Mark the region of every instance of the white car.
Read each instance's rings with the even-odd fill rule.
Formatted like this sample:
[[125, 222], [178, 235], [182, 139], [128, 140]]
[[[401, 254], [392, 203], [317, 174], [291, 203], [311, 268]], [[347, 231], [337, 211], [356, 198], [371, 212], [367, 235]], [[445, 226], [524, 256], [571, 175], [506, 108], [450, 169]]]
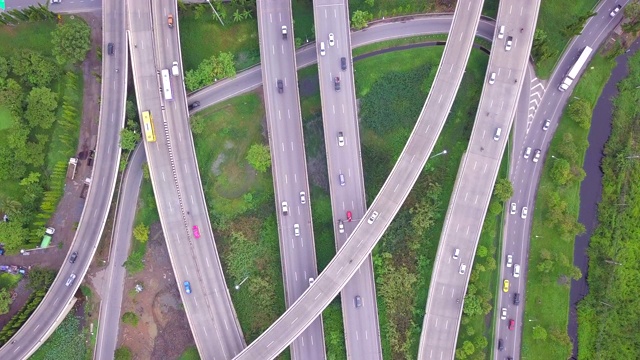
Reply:
[[329, 44], [330, 46], [334, 46], [335, 44], [334, 38], [334, 34], [332, 33], [330, 33], [329, 36]]
[[530, 157], [532, 149], [531, 147], [527, 147], [525, 150], [524, 155], [523, 154], [524, 158], [524, 159], [528, 159]]
[[379, 214], [377, 211], [374, 211], [367, 221], [369, 224], [373, 224], [373, 223]]
[[520, 274], [520, 266], [519, 264], [515, 264], [514, 266], [513, 273], [514, 278], [519, 278]]
[[460, 250], [459, 248], [456, 248], [453, 255], [453, 259], [456, 260], [459, 258]]
[[508, 35], [505, 47], [505, 50], [508, 51], [511, 49], [513, 41], [513, 37]]
[[311, 286], [314, 282], [315, 281], [314, 278], [309, 278], [309, 286]]
[[306, 195], [304, 191], [303, 191], [301, 192], [300, 193], [300, 198], [301, 204], [306, 204]]
[[288, 206], [287, 202], [282, 202], [282, 211], [283, 215], [287, 215], [288, 213]]
[[535, 163], [537, 163], [538, 162], [541, 155], [541, 151], [542, 150], [539, 149], [535, 150], [533, 159], [531, 160]]
[[517, 211], [517, 206], [515, 202], [512, 202], [511, 204], [510, 213], [511, 215], [515, 215]]
[[546, 119], [544, 124], [543, 125], [543, 131], [547, 131], [549, 129], [551, 121], [550, 119]]
[[339, 132], [338, 135], [338, 144], [340, 147], [344, 146], [345, 142], [343, 132]]
[[180, 72], [179, 71], [178, 62], [176, 61], [175, 60], [172, 64], [172, 75], [175, 76], [179, 76]]
[[618, 5], [611, 11], [610, 16], [611, 17], [615, 17], [619, 11], [620, 11], [622, 6], [620, 5]]
[[523, 207], [521, 213], [521, 217], [522, 219], [526, 219], [528, 213], [528, 209], [527, 207]]
[[297, 237], [301, 236], [300, 235], [300, 229], [299, 224], [294, 224], [294, 235]]
[[461, 264], [459, 270], [459, 274], [464, 275], [466, 271], [466, 264], [462, 263], [464, 264]]
[[497, 73], [493, 72], [490, 74], [489, 83], [490, 84], [494, 84], [496, 79], [496, 74]]
[[513, 262], [513, 258], [511, 254], [510, 254], [508, 255], [507, 256], [507, 263], [506, 265], [508, 268], [512, 266]]
[[501, 315], [501, 320], [506, 320], [507, 316], [507, 310], [506, 308], [502, 308]]
[[339, 220], [338, 226], [339, 228], [339, 232], [340, 234], [344, 233], [344, 224], [342, 220]]

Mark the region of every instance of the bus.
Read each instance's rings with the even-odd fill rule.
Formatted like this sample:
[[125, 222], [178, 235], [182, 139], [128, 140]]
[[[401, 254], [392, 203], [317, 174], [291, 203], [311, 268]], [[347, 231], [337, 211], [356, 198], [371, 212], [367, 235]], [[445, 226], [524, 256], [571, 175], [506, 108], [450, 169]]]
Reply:
[[163, 69], [162, 71], [161, 69], [161, 74], [163, 87], [163, 91], [165, 100], [172, 100], [172, 95], [170, 79], [170, 74], [168, 69]]
[[150, 111], [144, 111], [142, 114], [144, 130], [145, 135], [147, 142], [155, 142], [156, 140], [155, 132], [153, 122], [152, 115], [151, 117]]

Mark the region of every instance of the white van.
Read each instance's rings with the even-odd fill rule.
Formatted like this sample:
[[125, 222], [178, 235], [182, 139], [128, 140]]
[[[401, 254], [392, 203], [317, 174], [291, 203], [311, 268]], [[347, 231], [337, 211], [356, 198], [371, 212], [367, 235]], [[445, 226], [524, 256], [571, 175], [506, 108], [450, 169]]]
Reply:
[[322, 42], [320, 44], [320, 52], [321, 56], [324, 56], [325, 54], [325, 44], [326, 43]]
[[501, 26], [500, 26], [498, 35], [498, 39], [502, 39], [504, 36], [505, 30], [505, 26], [503, 25]]
[[495, 132], [493, 140], [494, 139], [495, 141], [499, 141], [501, 134], [501, 128], [498, 127]]

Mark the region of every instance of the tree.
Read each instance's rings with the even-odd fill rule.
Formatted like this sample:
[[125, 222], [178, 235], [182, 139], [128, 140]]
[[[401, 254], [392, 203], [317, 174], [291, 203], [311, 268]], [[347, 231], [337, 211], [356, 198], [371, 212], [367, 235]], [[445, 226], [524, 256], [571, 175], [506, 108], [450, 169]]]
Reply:
[[15, 221], [8, 222], [0, 222], [0, 238], [3, 243], [5, 248], [7, 252], [12, 253], [19, 251], [23, 247], [25, 239], [27, 238], [28, 234], [27, 230], [23, 228], [21, 224]]
[[573, 280], [579, 280], [583, 275], [580, 268], [576, 266], [572, 266], [569, 275]]
[[47, 88], [44, 87], [40, 88], [33, 88], [27, 96], [27, 109], [24, 116], [28, 122], [31, 129], [38, 127], [42, 129], [50, 129], [56, 119], [54, 112], [58, 106], [57, 99], [57, 95]]
[[42, 290], [46, 291], [53, 282], [56, 276], [56, 272], [52, 270], [38, 267], [33, 267], [29, 272], [28, 277], [29, 281], [27, 287], [35, 291]]
[[0, 314], [4, 314], [9, 312], [10, 306], [12, 302], [11, 295], [7, 289], [5, 288], [0, 288]]
[[538, 63], [547, 59], [555, 55], [555, 51], [552, 51], [549, 45], [549, 41], [547, 35], [543, 30], [539, 28], [535, 30], [533, 43], [531, 53], [532, 56]]
[[363, 29], [363, 28], [367, 27], [367, 23], [373, 19], [373, 15], [366, 11], [356, 10], [353, 14], [351, 20], [351, 27], [352, 27], [357, 30]]
[[513, 188], [512, 184], [508, 178], [500, 178], [496, 183], [494, 187], [494, 191], [493, 193], [496, 198], [501, 202], [507, 201], [508, 199], [512, 197], [513, 193]]
[[136, 327], [138, 325], [139, 319], [137, 315], [135, 313], [131, 312], [126, 312], [122, 315], [121, 319], [123, 323]]
[[542, 272], [543, 273], [548, 273], [553, 269], [554, 263], [552, 260], [542, 260], [537, 266], [538, 271]]
[[115, 350], [114, 355], [114, 360], [131, 360], [133, 357], [131, 350], [127, 347], [120, 347]]
[[418, 236], [422, 235], [434, 224], [436, 217], [438, 209], [428, 198], [421, 198], [409, 211], [410, 214], [413, 215], [411, 222], [412, 227], [416, 232]]
[[467, 354], [470, 355], [474, 353], [475, 351], [475, 347], [471, 341], [465, 340], [463, 343], [463, 347], [462, 347]]
[[565, 185], [570, 182], [572, 178], [571, 173], [571, 168], [570, 164], [567, 160], [561, 159], [555, 159], [552, 167], [550, 173], [551, 178], [556, 184], [561, 185]]
[[143, 223], [139, 223], [133, 230], [133, 235], [136, 240], [142, 243], [146, 243], [148, 241], [149, 237], [149, 227], [143, 224]]
[[476, 256], [483, 258], [487, 256], [488, 255], [488, 251], [487, 247], [483, 245], [479, 245], [477, 248], [476, 252]]
[[539, 326], [535, 326], [533, 329], [533, 338], [536, 340], [545, 340], [547, 337], [547, 333], [545, 329], [543, 327]]
[[75, 21], [66, 21], [58, 25], [56, 29], [51, 34], [51, 39], [53, 46], [52, 52], [55, 57], [57, 62], [62, 65], [69, 63], [75, 64], [84, 60], [91, 47], [91, 28], [83, 21], [77, 20]]
[[7, 59], [1, 56], [0, 57], [0, 87], [1, 87], [5, 84], [5, 80], [6, 80], [9, 73], [9, 64]]
[[13, 73], [32, 86], [38, 87], [47, 86], [58, 73], [58, 69], [53, 62], [38, 52], [26, 49], [22, 49], [15, 52], [10, 59], [11, 68]]
[[570, 24], [564, 29], [561, 31], [567, 36], [572, 37], [578, 35], [580, 35], [583, 28], [587, 20], [592, 17], [598, 14], [594, 12], [591, 12], [577, 18], [574, 22]]
[[134, 150], [137, 144], [141, 139], [141, 134], [137, 133], [126, 128], [123, 128], [120, 133], [120, 147], [125, 150], [132, 151]]
[[241, 14], [239, 10], [240, 9], [236, 9], [236, 10], [233, 14], [233, 21], [235, 22], [239, 22], [243, 19]]
[[266, 172], [271, 165], [271, 157], [269, 147], [265, 145], [259, 144], [253, 144], [250, 148], [247, 154], [246, 159], [253, 168], [262, 173]]
[[486, 337], [482, 335], [480, 335], [476, 338], [475, 343], [475, 347], [479, 349], [483, 349], [487, 347], [488, 345], [488, 341]]
[[568, 115], [581, 127], [585, 129], [589, 128], [591, 123], [592, 109], [590, 105], [586, 100], [582, 99], [575, 99], [571, 101], [568, 107]]

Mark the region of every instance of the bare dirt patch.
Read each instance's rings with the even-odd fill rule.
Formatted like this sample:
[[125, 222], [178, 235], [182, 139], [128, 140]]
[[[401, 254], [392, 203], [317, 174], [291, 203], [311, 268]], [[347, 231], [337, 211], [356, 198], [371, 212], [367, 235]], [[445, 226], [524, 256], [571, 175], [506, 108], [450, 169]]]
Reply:
[[[145, 269], [141, 272], [132, 276], [128, 276], [125, 281], [125, 293], [123, 298], [122, 313], [130, 311], [136, 313], [140, 320], [136, 327], [122, 323], [117, 346], [126, 346], [131, 349], [135, 359], [177, 359], [187, 347], [195, 345], [181, 301], [178, 284], [176, 282], [160, 224], [156, 223], [150, 228], [150, 239], [147, 245], [147, 252], [145, 258]], [[145, 290], [136, 294], [134, 290], [136, 284], [141, 284]]]

